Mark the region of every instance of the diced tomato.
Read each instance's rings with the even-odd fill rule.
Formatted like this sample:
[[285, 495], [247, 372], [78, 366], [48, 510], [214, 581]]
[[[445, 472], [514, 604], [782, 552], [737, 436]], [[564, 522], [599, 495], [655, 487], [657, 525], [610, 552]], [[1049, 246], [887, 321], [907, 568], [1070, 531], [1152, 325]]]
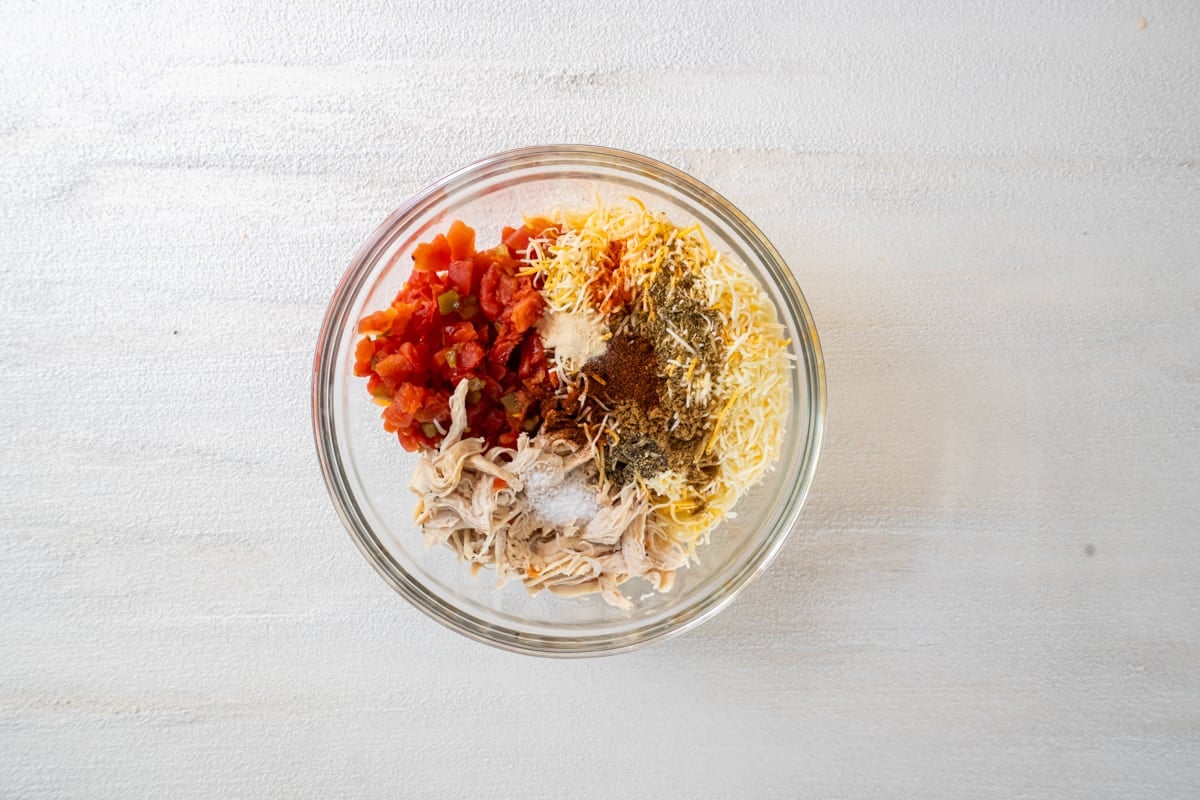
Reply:
[[544, 348], [540, 337], [534, 336], [525, 338], [521, 346], [521, 352], [518, 373], [519, 379], [528, 380], [534, 376], [536, 371], [543, 369], [546, 362]]
[[445, 344], [457, 343], [477, 340], [477, 334], [475, 328], [470, 322], [463, 321], [460, 322], [443, 325], [442, 330], [442, 339]]
[[457, 352], [452, 346], [439, 349], [432, 355], [432, 364], [436, 371], [448, 377], [453, 368], [448, 366], [450, 359], [457, 359]]
[[354, 374], [359, 377], [365, 377], [371, 373], [371, 368], [370, 363], [375, 353], [375, 344], [371, 339], [363, 337], [356, 345]]
[[507, 372], [507, 368], [503, 363], [497, 364], [492, 358], [492, 351], [489, 351], [486, 363], [486, 373], [488, 377], [496, 381], [499, 381], [506, 377]]
[[539, 336], [527, 336], [522, 343], [518, 374], [519, 379], [532, 396], [540, 400], [548, 398], [553, 394], [556, 387], [542, 341]]
[[410, 452], [415, 452], [420, 449], [422, 442], [414, 433], [413, 429], [405, 427], [396, 431], [399, 440], [404, 449]]
[[505, 415], [503, 409], [493, 404], [486, 412], [483, 417], [482, 424], [483, 430], [490, 436], [494, 436], [506, 427]]
[[392, 401], [384, 410], [382, 414], [385, 430], [392, 432], [400, 431], [406, 428], [411, 424], [412, 418], [411, 413], [405, 410], [400, 394], [393, 397]]
[[409, 356], [405, 354], [398, 353], [382, 359], [376, 364], [375, 371], [378, 376], [388, 388], [394, 392], [400, 384], [412, 378], [416, 367]]
[[404, 412], [410, 416], [414, 415], [421, 405], [424, 394], [424, 387], [409, 383], [403, 383], [398, 388], [396, 394], [396, 398]]
[[463, 297], [470, 295], [477, 291], [479, 278], [475, 261], [471, 259], [454, 260], [448, 266], [448, 277], [450, 285]]
[[500, 399], [506, 392], [505, 388], [501, 385], [499, 381], [493, 378], [489, 374], [481, 377], [484, 383], [484, 387], [481, 391], [483, 397], [492, 405], [499, 403]]
[[439, 393], [433, 390], [425, 390], [419, 408], [414, 412], [413, 416], [416, 421], [421, 423], [432, 422], [436, 420], [448, 422], [450, 418], [450, 412], [448, 400], [449, 395]]
[[432, 241], [417, 245], [413, 252], [414, 268], [417, 272], [430, 273], [447, 269], [450, 263], [452, 251], [445, 235], [438, 234]]
[[515, 253], [522, 253], [527, 249], [530, 238], [540, 237], [546, 230], [554, 225], [552, 221], [541, 218], [535, 218], [530, 220], [519, 229], [505, 228], [502, 234], [502, 243]]
[[494, 263], [495, 255], [495, 250], [487, 250], [483, 251], [477, 251], [471, 260], [475, 266], [477, 276], [481, 277], [490, 265]]
[[530, 228], [522, 227], [505, 236], [503, 240], [503, 244], [515, 253], [521, 253], [527, 249], [529, 240], [533, 237], [534, 233]]
[[482, 346], [476, 342], [472, 341], [461, 343], [458, 347], [457, 361], [458, 369], [465, 371], [473, 370], [483, 362], [486, 354]]
[[359, 326], [359, 333], [364, 334], [379, 334], [390, 330], [393, 321], [397, 315], [396, 309], [390, 308], [374, 312], [361, 320]]
[[422, 345], [415, 345], [410, 342], [403, 342], [395, 353], [379, 360], [376, 364], [375, 371], [387, 386], [394, 391], [400, 383], [424, 381], [428, 375], [426, 348]]
[[446, 235], [453, 260], [468, 259], [474, 254], [475, 231], [459, 220], [455, 220], [451, 225]]
[[423, 339], [437, 323], [439, 317], [435, 301], [431, 300], [415, 308], [406, 330], [407, 338]]
[[377, 361], [396, 352], [404, 340], [381, 337], [373, 341], [375, 349], [373, 361]]
[[552, 395], [556, 383], [543, 343], [533, 328], [546, 306], [537, 288], [537, 276], [519, 275], [522, 263], [516, 258], [532, 236], [546, 235], [547, 220], [531, 220], [519, 229], [506, 228], [503, 245], [477, 253], [474, 231], [460, 221], [451, 225], [448, 232], [414, 248], [414, 270], [389, 307], [364, 317], [359, 327], [367, 335], [356, 344], [354, 371], [367, 379], [367, 389], [376, 399], [389, 401], [382, 414], [384, 429], [394, 433], [408, 451], [437, 446], [450, 422], [449, 397], [462, 380], [474, 380], [467, 405], [467, 436], [483, 436], [490, 445], [514, 446], [520, 432], [534, 430], [539, 420], [540, 401]]
[[512, 306], [511, 313], [513, 325], [516, 331], [523, 332], [534, 326], [540, 317], [545, 307], [545, 302], [540, 293], [530, 287]]
[[499, 298], [502, 304], [506, 307], [512, 305], [520, 290], [520, 284], [515, 276], [506, 271], [501, 274], [498, 289]]
[[523, 334], [515, 329], [506, 319], [501, 324], [497, 337], [487, 357], [489, 365], [505, 366], [516, 348], [519, 344]]
[[395, 312], [395, 316], [387, 335], [394, 337], [398, 337], [403, 336], [418, 306], [414, 303], [410, 302], [395, 302], [392, 307]]
[[492, 263], [482, 277], [479, 292], [479, 301], [481, 310], [487, 319], [493, 322], [499, 319], [505, 307], [499, 296], [500, 285], [504, 274], [503, 268]]
[[410, 274], [405, 290], [406, 295], [403, 299], [422, 301], [434, 298], [439, 293], [443, 291], [445, 286], [444, 270], [448, 268], [449, 261], [446, 259], [441, 272], [427, 271], [415, 271]]

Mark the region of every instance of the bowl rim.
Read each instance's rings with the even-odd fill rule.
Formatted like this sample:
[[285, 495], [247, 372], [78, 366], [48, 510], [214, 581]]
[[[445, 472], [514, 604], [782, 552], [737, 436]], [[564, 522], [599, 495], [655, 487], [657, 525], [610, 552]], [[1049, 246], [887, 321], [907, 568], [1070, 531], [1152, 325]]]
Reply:
[[[416, 192], [377, 226], [356, 252], [334, 290], [319, 331], [314, 358], [311, 389], [313, 435], [325, 485], [338, 515], [358, 550], [391, 587], [423, 613], [453, 631], [493, 647], [521, 654], [561, 658], [616, 655], [672, 638], [707, 622], [723, 610], [772, 563], [793, 529], [813, 483], [825, 427], [826, 385], [823, 355], [815, 323], [803, 293], [782, 256], [753, 222], [719, 193], [683, 171], [652, 158], [628, 151], [591, 145], [561, 144], [532, 146], [498, 152], [453, 171]], [[805, 364], [808, 387], [808, 423], [797, 476], [774, 530], [751, 556], [740, 572], [728, 578], [722, 586], [680, 612], [646, 626], [618, 634], [550, 636], [522, 632], [482, 620], [432, 594], [420, 582], [392, 560], [363, 519], [352, 490], [346, 483], [337, 447], [331, 404], [325, 398], [335, 376], [333, 358], [326, 358], [347, 322], [347, 306], [360, 289], [374, 262], [375, 251], [400, 226], [474, 179], [489, 176], [505, 168], [548, 165], [601, 166], [641, 175], [668, 186], [716, 216], [754, 252], [782, 295], [803, 337], [795, 351]]]

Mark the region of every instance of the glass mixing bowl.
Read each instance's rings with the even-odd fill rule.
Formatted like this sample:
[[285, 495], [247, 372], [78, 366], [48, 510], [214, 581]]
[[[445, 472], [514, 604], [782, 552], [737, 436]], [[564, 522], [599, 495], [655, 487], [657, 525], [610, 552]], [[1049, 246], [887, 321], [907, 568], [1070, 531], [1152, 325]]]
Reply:
[[[591, 146], [544, 146], [499, 153], [452, 173], [416, 194], [387, 218], [357, 253], [334, 293], [317, 343], [312, 390], [314, 436], [322, 471], [337, 512], [360, 551], [390, 585], [422, 611], [462, 635], [515, 652], [562, 657], [618, 653], [676, 635], [714, 616], [769, 564], [795, 523], [814, 475], [824, 425], [825, 385], [821, 352], [813, 320], [789, 267], [753, 223], [717, 193], [679, 170], [640, 155]], [[554, 205], [585, 207], [598, 201], [616, 205], [632, 194], [684, 227], [700, 222], [712, 246], [727, 253], [754, 273], [772, 300], [791, 340], [790, 402], [779, 462], [738, 504], [735, 517], [722, 522], [700, 553], [700, 563], [679, 571], [672, 590], [656, 594], [627, 582], [624, 589], [636, 602], [630, 613], [609, 606], [597, 595], [569, 599], [546, 592], [531, 598], [518, 580], [500, 588], [488, 569], [472, 575], [447, 547], [426, 548], [412, 515], [416, 497], [406, 488], [413, 459], [381, 426], [380, 411], [353, 370], [358, 319], [388, 305], [409, 275], [413, 247], [461, 219], [476, 230], [481, 247], [499, 240], [500, 228]]]

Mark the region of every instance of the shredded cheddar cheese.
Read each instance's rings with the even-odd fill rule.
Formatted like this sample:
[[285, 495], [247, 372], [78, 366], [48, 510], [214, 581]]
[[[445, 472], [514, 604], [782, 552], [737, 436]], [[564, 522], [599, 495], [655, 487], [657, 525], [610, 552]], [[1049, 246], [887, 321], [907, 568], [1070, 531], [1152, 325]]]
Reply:
[[[716, 466], [702, 483], [672, 468], [638, 480], [639, 488], [649, 494], [652, 512], [647, 524], [654, 534], [667, 537], [692, 559], [721, 518], [732, 517], [735, 504], [750, 487], [757, 483], [778, 458], [788, 398], [789, 346], [773, 306], [754, 276], [712, 247], [700, 223], [679, 229], [662, 213], [650, 212], [640, 200], [630, 197], [631, 206], [597, 206], [586, 210], [552, 209], [546, 216], [557, 224], [557, 236], [531, 241], [527, 256], [530, 272], [541, 275], [543, 294], [552, 313], [604, 315], [616, 297], [628, 297], [632, 310], [651, 320], [664, 320], [666, 336], [678, 345], [677, 356], [660, 360], [662, 378], [682, 377], [684, 408], [708, 409], [702, 454], [711, 455]], [[666, 269], [672, 293], [683, 275], [693, 276], [707, 309], [719, 321], [718, 330], [707, 332], [721, 341], [722, 362], [711, 371], [686, 335], [674, 328], [653, 302], [651, 288]], [[606, 418], [606, 432], [610, 448], [622, 441], [614, 422]], [[604, 332], [607, 340], [622, 333], [622, 325]], [[619, 243], [619, 261], [612, 263], [613, 243]], [[674, 381], [665, 381], [666, 392], [675, 392]]]

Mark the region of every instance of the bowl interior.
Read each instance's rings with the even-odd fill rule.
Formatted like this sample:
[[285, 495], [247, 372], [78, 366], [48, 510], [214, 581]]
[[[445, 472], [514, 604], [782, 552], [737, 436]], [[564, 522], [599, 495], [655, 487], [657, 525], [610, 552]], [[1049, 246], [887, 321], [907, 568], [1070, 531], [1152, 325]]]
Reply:
[[[821, 367], [815, 333], [793, 280], [773, 250], [724, 200], [678, 173], [663, 174], [649, 161], [628, 162], [613, 154], [585, 156], [560, 150], [523, 157], [516, 153], [471, 166], [422, 192], [383, 224], [353, 262], [332, 304], [319, 351], [314, 392], [318, 446], [335, 504], [356, 542], [383, 577], [426, 612], [459, 631], [509, 649], [564, 655], [624, 649], [668, 634], [715, 613], [741, 585], [764, 567], [792, 526], [810, 480], [820, 436]], [[460, 219], [475, 229], [480, 248], [498, 242], [501, 228], [555, 205], [623, 204], [630, 195], [669, 215], [676, 225], [702, 224], [712, 246], [726, 252], [753, 272], [769, 295], [791, 339], [790, 407], [779, 463], [739, 504], [736, 516], [717, 527], [698, 564], [680, 571], [670, 593], [652, 593], [648, 584], [630, 581], [622, 589], [636, 601], [631, 613], [610, 607], [596, 595], [566, 599], [546, 592], [532, 598], [518, 581], [501, 587], [488, 569], [474, 575], [445, 547], [426, 548], [412, 517], [416, 497], [406, 488], [416, 455], [407, 453], [381, 426], [380, 411], [352, 371], [358, 319], [388, 304], [410, 274], [412, 248]]]

